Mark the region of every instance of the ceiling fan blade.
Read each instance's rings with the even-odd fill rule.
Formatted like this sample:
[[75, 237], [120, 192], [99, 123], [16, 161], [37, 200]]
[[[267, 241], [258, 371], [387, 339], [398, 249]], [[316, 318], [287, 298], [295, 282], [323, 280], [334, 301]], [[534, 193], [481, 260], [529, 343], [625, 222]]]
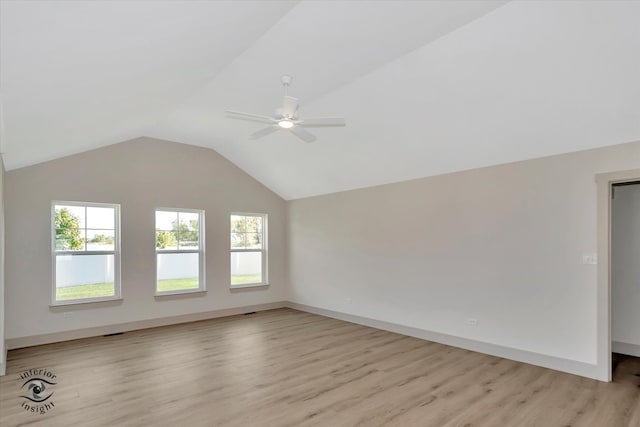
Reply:
[[324, 118], [319, 117], [315, 118], [308, 118], [300, 119], [299, 124], [305, 127], [331, 127], [346, 126], [346, 122], [344, 118], [340, 118], [334, 117], [332, 118], [328, 117]]
[[298, 99], [293, 97], [288, 96], [284, 96], [283, 108], [282, 111], [283, 117], [291, 118], [295, 117], [298, 107]]
[[249, 139], [254, 140], [260, 138], [277, 131], [279, 128], [276, 126], [269, 126], [271, 127], [264, 128], [256, 132], [255, 132], [249, 136]]
[[312, 142], [316, 140], [316, 137], [312, 134], [310, 133], [300, 126], [295, 126], [290, 129], [292, 133], [301, 139], [306, 142]]
[[270, 117], [261, 115], [254, 114], [235, 111], [228, 110], [224, 112], [231, 118], [251, 121], [271, 124], [276, 122], [276, 120]]

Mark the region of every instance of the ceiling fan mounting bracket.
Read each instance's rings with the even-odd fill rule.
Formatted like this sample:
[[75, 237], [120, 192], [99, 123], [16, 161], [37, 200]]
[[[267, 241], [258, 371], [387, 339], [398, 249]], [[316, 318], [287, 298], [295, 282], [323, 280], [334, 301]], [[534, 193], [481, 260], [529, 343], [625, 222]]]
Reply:
[[281, 81], [282, 83], [285, 87], [290, 85], [292, 83], [293, 77], [285, 74], [281, 76]]

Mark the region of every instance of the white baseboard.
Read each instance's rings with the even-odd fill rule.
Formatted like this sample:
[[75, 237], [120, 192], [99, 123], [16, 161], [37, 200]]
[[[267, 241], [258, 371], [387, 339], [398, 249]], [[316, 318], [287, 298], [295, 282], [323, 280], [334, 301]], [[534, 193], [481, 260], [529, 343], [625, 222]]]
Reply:
[[255, 312], [281, 308], [286, 307], [286, 301], [231, 308], [212, 311], [161, 318], [130, 322], [118, 324], [47, 334], [16, 338], [6, 339], [6, 346], [7, 350], [78, 339], [99, 336], [109, 334], [157, 327], [177, 324], [235, 315], [251, 312]]
[[598, 374], [598, 366], [596, 365], [537, 353], [458, 337], [374, 319], [334, 311], [292, 302], [288, 302], [286, 306], [290, 308], [354, 323], [439, 343], [451, 346], [530, 364], [598, 380], [602, 380]]
[[[301, 311], [307, 312], [413, 337], [508, 359], [582, 376], [600, 380], [597, 365], [496, 345], [393, 323], [330, 310], [287, 301], [247, 306], [155, 319], [146, 320], [63, 332], [16, 338], [5, 340], [7, 350], [116, 333], [177, 324], [228, 316], [256, 311], [262, 311], [287, 307]], [[612, 343], [613, 351], [640, 356], [640, 346], [623, 343]], [[0, 364], [0, 375], [4, 374], [6, 367], [6, 358], [4, 363]]]
[[640, 345], [628, 343], [612, 341], [612, 352], [633, 356], [640, 357]]

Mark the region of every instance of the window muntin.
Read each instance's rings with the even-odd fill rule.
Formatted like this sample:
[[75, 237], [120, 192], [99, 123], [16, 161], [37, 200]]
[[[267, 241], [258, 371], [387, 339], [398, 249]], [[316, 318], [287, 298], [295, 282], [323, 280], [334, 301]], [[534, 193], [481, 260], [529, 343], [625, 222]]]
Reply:
[[156, 295], [205, 291], [204, 270], [204, 211], [200, 210], [161, 208], [157, 208], [155, 216], [156, 252]]
[[231, 213], [230, 218], [230, 267], [231, 287], [238, 287], [267, 285], [267, 235], [266, 231], [267, 223], [267, 215], [261, 214]]
[[53, 274], [52, 305], [83, 303], [120, 298], [120, 259], [119, 226], [119, 205], [97, 203], [53, 201], [52, 206], [52, 262]]

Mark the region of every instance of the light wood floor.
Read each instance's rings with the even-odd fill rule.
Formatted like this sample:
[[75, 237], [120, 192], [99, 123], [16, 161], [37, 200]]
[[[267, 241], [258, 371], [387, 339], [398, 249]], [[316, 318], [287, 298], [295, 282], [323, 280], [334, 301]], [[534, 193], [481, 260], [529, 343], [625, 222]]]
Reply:
[[[640, 360], [631, 358], [621, 360], [616, 370], [616, 383], [605, 383], [284, 308], [243, 316], [237, 316], [23, 349], [9, 352], [7, 376], [0, 377], [0, 425], [4, 427], [25, 425], [44, 426], [243, 426], [421, 426], [454, 427], [488, 426], [537, 426], [640, 427]], [[20, 372], [30, 368], [46, 368], [57, 375], [53, 397], [55, 407], [43, 415], [26, 412], [22, 407]]]

